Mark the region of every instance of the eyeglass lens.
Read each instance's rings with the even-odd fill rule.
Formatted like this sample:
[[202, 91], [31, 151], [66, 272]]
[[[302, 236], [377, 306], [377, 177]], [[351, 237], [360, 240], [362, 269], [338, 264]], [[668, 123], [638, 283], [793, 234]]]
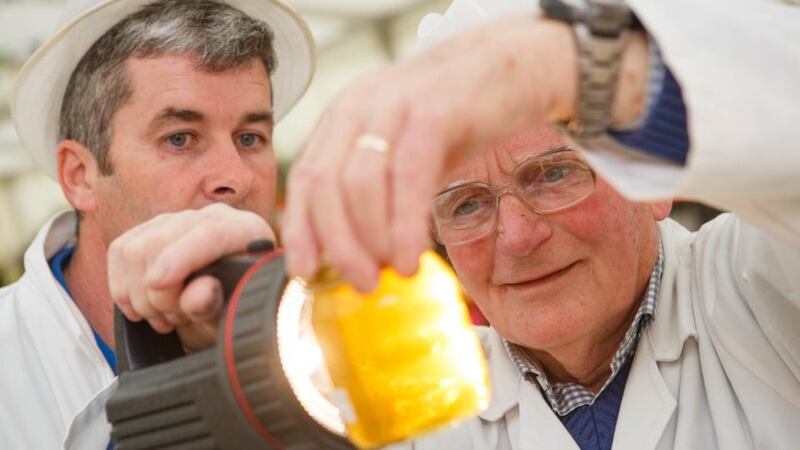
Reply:
[[468, 242], [479, 238], [492, 230], [495, 225], [500, 196], [509, 191], [532, 210], [539, 213], [552, 213], [572, 206], [588, 197], [594, 191], [594, 176], [592, 170], [572, 151], [561, 151], [536, 158], [532, 158], [521, 163], [513, 172], [510, 186], [494, 186], [480, 182], [468, 183], [451, 188], [438, 195], [435, 199], [433, 214], [433, 229], [436, 239], [447, 245]]

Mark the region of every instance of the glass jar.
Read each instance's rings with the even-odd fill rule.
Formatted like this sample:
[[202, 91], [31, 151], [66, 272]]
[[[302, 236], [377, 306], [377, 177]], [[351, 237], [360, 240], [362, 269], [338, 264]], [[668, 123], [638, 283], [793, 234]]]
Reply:
[[332, 399], [338, 408], [352, 442], [363, 449], [409, 439], [455, 421], [476, 415], [488, 405], [489, 397], [488, 367], [478, 339], [472, 328], [455, 274], [435, 252], [429, 251], [421, 255], [419, 272], [411, 277], [402, 277], [390, 268], [382, 270], [378, 286], [372, 293], [363, 294], [350, 287], [332, 269], [324, 269], [307, 286], [313, 299], [312, 322], [334, 389]]

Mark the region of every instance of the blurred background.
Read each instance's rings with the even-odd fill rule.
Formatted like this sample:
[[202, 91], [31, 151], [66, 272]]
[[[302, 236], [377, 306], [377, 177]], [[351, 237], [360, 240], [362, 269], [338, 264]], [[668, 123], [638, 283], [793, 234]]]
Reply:
[[[412, 54], [415, 47], [417, 24], [426, 13], [444, 11], [451, 0], [284, 0], [299, 11], [309, 22], [319, 48], [318, 71], [308, 93], [285, 119], [276, 127], [274, 140], [283, 175], [300, 150], [324, 107], [340, 89], [360, 74]], [[57, 184], [37, 171], [16, 138], [8, 106], [11, 86], [17, 71], [38, 46], [57, 29], [62, 20], [67, 0], [0, 0], [0, 286], [13, 282], [22, 274], [22, 255], [38, 229], [53, 213], [68, 207]], [[694, 205], [680, 205], [674, 215], [694, 229], [714, 213]]]

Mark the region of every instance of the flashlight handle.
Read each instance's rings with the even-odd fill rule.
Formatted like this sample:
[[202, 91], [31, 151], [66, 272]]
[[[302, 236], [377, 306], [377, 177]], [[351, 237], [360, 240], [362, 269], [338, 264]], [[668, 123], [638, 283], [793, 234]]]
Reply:
[[[119, 373], [148, 367], [170, 361], [185, 355], [181, 342], [176, 332], [161, 334], [155, 331], [146, 321], [134, 322], [126, 318], [119, 309], [115, 307], [115, 329], [117, 365]], [[244, 274], [263, 254], [274, 249], [274, 244], [269, 241], [253, 241], [248, 245], [246, 254], [226, 257], [201, 270], [194, 273], [187, 279], [187, 284], [200, 276], [211, 275], [221, 281], [224, 298], [226, 303]]]

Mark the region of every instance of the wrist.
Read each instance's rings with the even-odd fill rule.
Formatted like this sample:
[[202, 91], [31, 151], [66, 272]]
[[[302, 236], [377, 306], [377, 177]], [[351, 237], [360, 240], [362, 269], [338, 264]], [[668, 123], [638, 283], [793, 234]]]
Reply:
[[576, 116], [578, 97], [578, 82], [579, 76], [577, 49], [577, 44], [571, 26], [560, 21], [544, 18], [540, 18], [534, 28], [537, 35], [531, 41], [535, 47], [534, 54], [539, 55], [534, 62], [540, 70], [543, 79], [534, 85], [541, 87], [534, 94], [545, 97], [544, 110], [543, 116], [551, 123], [567, 122]]
[[[535, 54], [542, 56], [532, 61], [542, 67], [543, 80], [536, 86], [542, 86], [535, 94], [541, 95], [546, 93], [545, 116], [550, 123], [565, 123], [574, 118], [577, 110], [580, 72], [578, 66], [578, 52], [576, 39], [571, 26], [558, 20], [540, 18], [537, 25], [532, 27], [536, 36], [531, 36], [531, 41], [537, 48]], [[646, 102], [648, 63], [649, 56], [647, 38], [644, 32], [635, 31], [629, 33], [620, 61], [620, 70], [616, 84], [615, 93], [611, 111], [611, 126], [627, 123], [643, 114]]]
[[611, 126], [618, 126], [632, 121], [641, 116], [646, 108], [649, 54], [646, 33], [639, 31], [629, 33], [620, 62], [620, 71], [617, 81], [612, 109]]

